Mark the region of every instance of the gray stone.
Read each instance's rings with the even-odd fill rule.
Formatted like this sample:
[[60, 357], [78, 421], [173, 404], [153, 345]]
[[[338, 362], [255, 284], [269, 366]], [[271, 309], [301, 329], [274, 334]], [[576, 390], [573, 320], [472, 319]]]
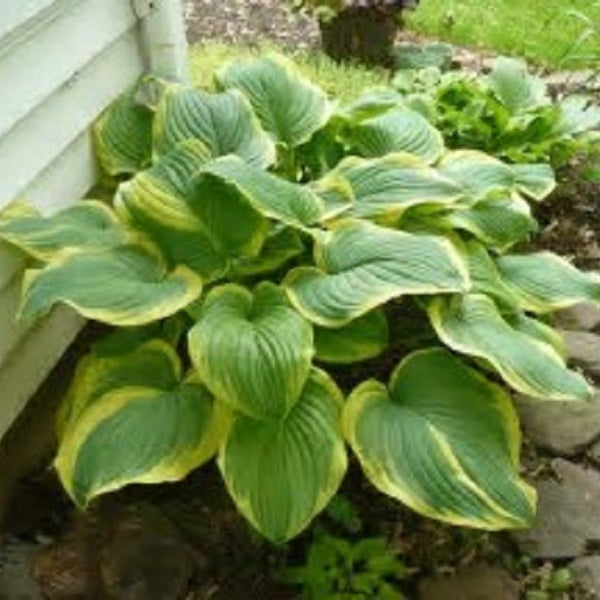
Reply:
[[562, 456], [572, 456], [582, 451], [600, 435], [600, 390], [596, 390], [594, 397], [590, 402], [574, 402], [545, 401], [520, 395], [514, 396], [515, 406], [519, 414], [523, 428], [531, 440], [538, 446]]
[[512, 534], [522, 552], [536, 558], [555, 559], [572, 558], [583, 554], [588, 543], [600, 543], [600, 518], [598, 518], [598, 508], [600, 504], [600, 475], [594, 469], [586, 469], [562, 459], [556, 459], [552, 464], [559, 481], [546, 480], [536, 483], [538, 495], [538, 513], [535, 526], [528, 530], [519, 531]]
[[557, 313], [555, 319], [558, 326], [563, 329], [573, 331], [579, 330], [590, 331], [600, 327], [600, 306], [593, 303], [582, 303], [563, 310]]
[[590, 375], [600, 377], [600, 335], [588, 332], [580, 331], [562, 331], [562, 333], [566, 346], [568, 356], [571, 361], [582, 368]]
[[506, 571], [498, 567], [492, 567], [485, 564], [476, 564], [469, 568], [459, 572], [450, 577], [426, 579], [420, 583], [418, 596], [420, 600], [519, 600], [519, 586]]
[[588, 451], [588, 455], [595, 464], [600, 467], [600, 441], [598, 441], [591, 446]]
[[32, 574], [32, 568], [33, 558], [38, 549], [35, 545], [25, 543], [11, 539], [2, 541], [0, 547], [0, 600], [14, 600], [18, 599], [37, 600], [42, 600], [42, 595]]
[[44, 598], [53, 600], [109, 598], [113, 600], [182, 600], [187, 597], [188, 585], [200, 566], [199, 558], [176, 527], [154, 505], [147, 503], [124, 503], [113, 497], [104, 499], [83, 515], [77, 515], [66, 534], [44, 550], [37, 559], [34, 573]]
[[122, 511], [114, 527], [110, 541], [103, 550], [100, 568], [107, 595], [115, 600], [183, 600], [187, 595], [188, 585], [197, 567], [194, 555], [180, 533], [169, 520], [165, 518], [157, 508], [149, 504], [131, 505]]
[[587, 556], [578, 558], [569, 565], [570, 570], [572, 571], [574, 580], [588, 593], [594, 594], [594, 597], [600, 597], [600, 556]]

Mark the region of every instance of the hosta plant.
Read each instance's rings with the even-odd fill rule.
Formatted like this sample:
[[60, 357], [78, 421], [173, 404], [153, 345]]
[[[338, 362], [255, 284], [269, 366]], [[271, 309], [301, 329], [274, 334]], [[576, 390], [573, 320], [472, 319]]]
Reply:
[[483, 75], [461, 71], [442, 73], [434, 68], [417, 71], [403, 70], [398, 72], [393, 83], [394, 88], [421, 108], [435, 126], [439, 128], [451, 147], [478, 149], [513, 162], [531, 162], [551, 160], [558, 167], [578, 153], [591, 152], [600, 142], [600, 135], [592, 130], [600, 128], [600, 107], [592, 97], [581, 94], [562, 95], [555, 99], [545, 82], [529, 72], [525, 63], [517, 59], [499, 57], [493, 64], [489, 74]]
[[[268, 57], [229, 64], [215, 75], [217, 92], [152, 81], [116, 101], [96, 122], [94, 140], [100, 165], [116, 190], [111, 201], [86, 200], [48, 218], [18, 201], [0, 215], [0, 237], [32, 257], [24, 278], [20, 319], [31, 324], [61, 303], [87, 317], [117, 327], [81, 360], [58, 417], [59, 448], [54, 465], [68, 494], [82, 508], [99, 495], [135, 483], [173, 482], [215, 457], [228, 491], [242, 514], [266, 537], [277, 542], [294, 537], [330, 502], [346, 472], [349, 447], [372, 485], [422, 514], [445, 522], [491, 530], [526, 527], [535, 515], [535, 492], [519, 475], [519, 427], [509, 389], [547, 401], [587, 401], [592, 393], [583, 375], [566, 367], [560, 337], [547, 323], [547, 314], [581, 301], [600, 301], [600, 279], [547, 252], [520, 254], [517, 246], [536, 230], [528, 203], [542, 201], [556, 185], [547, 164], [510, 165], [475, 150], [446, 150], [441, 135], [421, 114], [395, 100], [389, 107], [368, 96], [342, 108], [280, 58]], [[364, 373], [366, 380], [347, 390]]]

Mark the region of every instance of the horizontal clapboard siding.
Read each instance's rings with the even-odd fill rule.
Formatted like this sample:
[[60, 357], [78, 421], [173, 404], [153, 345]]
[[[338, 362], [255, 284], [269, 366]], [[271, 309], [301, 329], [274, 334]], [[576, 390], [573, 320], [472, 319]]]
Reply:
[[[59, 0], [63, 10], [33, 37], [25, 32], [5, 52], [0, 64], [0, 81], [12, 81], [12, 85], [4, 87], [0, 100], [0, 136], [60, 87], [77, 75], [82, 66], [95, 57], [124, 33], [136, 25], [136, 19], [129, 2], [121, 0], [89, 0], [85, 1]], [[52, 62], [53, 68], [36, 70], [36, 77], [23, 75], [23, 65], [35, 65], [40, 59], [40, 48], [50, 56], [60, 56], [60, 60]]]
[[[17, 197], [31, 201], [43, 214], [49, 215], [77, 201], [92, 187], [98, 177], [89, 132], [91, 125], [105, 107], [122, 92], [132, 86], [145, 71], [153, 70], [163, 76], [180, 77], [184, 72], [183, 28], [179, 0], [0, 0], [0, 79], [3, 83], [0, 93], [0, 210]], [[19, 305], [22, 274], [26, 261], [18, 251], [0, 243], [0, 439], [81, 327], [84, 321], [67, 307], [57, 307], [49, 317], [29, 328], [14, 318]]]

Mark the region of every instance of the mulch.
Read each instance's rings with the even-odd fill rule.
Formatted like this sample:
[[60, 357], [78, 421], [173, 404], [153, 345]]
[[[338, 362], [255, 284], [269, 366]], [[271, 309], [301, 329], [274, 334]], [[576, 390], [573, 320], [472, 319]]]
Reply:
[[320, 35], [318, 26], [315, 20], [303, 15], [291, 11], [288, 2], [283, 0], [185, 0], [185, 10], [188, 38], [190, 43], [214, 41], [252, 46], [262, 42], [271, 42], [291, 50], [299, 50], [317, 48], [320, 44]]

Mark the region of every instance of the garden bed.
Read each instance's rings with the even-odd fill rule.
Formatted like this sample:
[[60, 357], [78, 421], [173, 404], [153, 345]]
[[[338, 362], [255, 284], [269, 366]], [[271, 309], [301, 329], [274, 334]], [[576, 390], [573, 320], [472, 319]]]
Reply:
[[[596, 442], [600, 436], [600, 423], [593, 407], [586, 414], [554, 413], [554, 420], [540, 424], [540, 415], [523, 401], [520, 411], [533, 439], [525, 444], [523, 463], [528, 479], [537, 485], [541, 498], [539, 527], [530, 535], [495, 534], [443, 525], [423, 518], [376, 492], [360, 473], [358, 463], [353, 460], [337, 501], [300, 538], [279, 547], [262, 541], [237, 513], [213, 465], [204, 467], [180, 483], [149, 487], [134, 486], [97, 502], [86, 518], [74, 511], [45, 467], [18, 484], [9, 504], [3, 533], [4, 549], [0, 554], [0, 583], [17, 561], [15, 556], [35, 553], [35, 577], [48, 597], [184, 598], [236, 600], [297, 598], [299, 587], [285, 582], [299, 575], [289, 570], [304, 565], [311, 550], [330, 537], [358, 546], [364, 539], [383, 538], [390, 556], [398, 559], [384, 574], [392, 586], [414, 599], [452, 598], [457, 589], [489, 598], [541, 600], [585, 599], [596, 597], [582, 584], [573, 584], [564, 568], [578, 558], [574, 568], [582, 582], [595, 565], [581, 564], [581, 556], [597, 554], [600, 537], [590, 522], [600, 501], [600, 476], [594, 470], [600, 458]], [[584, 269], [600, 268], [599, 234], [600, 230], [600, 184], [582, 181], [578, 167], [570, 164], [562, 171], [559, 189], [537, 212], [542, 229], [536, 248], [547, 248], [572, 258]], [[226, 38], [234, 42], [256, 42], [257, 31], [278, 43], [316, 45], [315, 25], [303, 19], [292, 20], [274, 4], [199, 2], [187, 8], [192, 36]], [[589, 306], [584, 314], [572, 311], [559, 317], [563, 327], [574, 332], [568, 350], [574, 364], [586, 370], [591, 380], [600, 376], [599, 312]], [[354, 367], [329, 368], [345, 394], [366, 377], [385, 381], [404, 350], [400, 343], [383, 360], [373, 359]], [[404, 335], [412, 320], [403, 310], [405, 322], [399, 324], [394, 305], [389, 310], [391, 327]], [[84, 353], [99, 333], [93, 329], [80, 339], [74, 354]], [[55, 382], [74, 368], [74, 356], [69, 354], [54, 374]], [[332, 66], [333, 86], [343, 87], [346, 73]], [[33, 462], [47, 464], [47, 448], [42, 444]], [[576, 432], [553, 431], [556, 425], [566, 427], [571, 423]], [[163, 558], [164, 570], [155, 569], [157, 555]], [[378, 558], [376, 548], [365, 556]], [[576, 485], [581, 494], [569, 492]], [[358, 572], [368, 560], [362, 559]]]

